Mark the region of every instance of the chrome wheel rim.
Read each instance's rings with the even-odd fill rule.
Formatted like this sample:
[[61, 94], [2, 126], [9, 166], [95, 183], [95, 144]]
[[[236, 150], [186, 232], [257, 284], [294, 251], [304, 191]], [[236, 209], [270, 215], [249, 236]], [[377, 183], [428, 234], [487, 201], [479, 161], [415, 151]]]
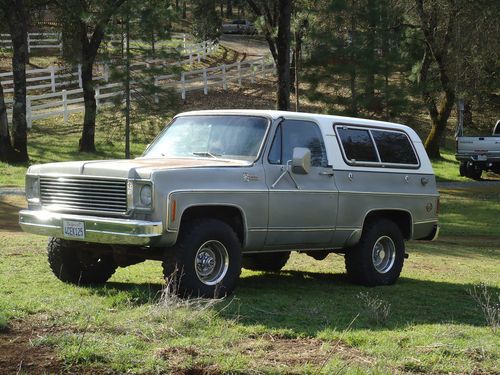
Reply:
[[229, 266], [229, 259], [226, 247], [221, 242], [214, 240], [209, 240], [200, 246], [195, 255], [194, 263], [196, 274], [199, 280], [206, 285], [215, 285], [222, 281], [226, 274]]
[[373, 265], [377, 272], [382, 273], [386, 273], [391, 270], [393, 266], [395, 261], [396, 251], [396, 247], [393, 241], [390, 237], [386, 236], [381, 236], [375, 243], [373, 247], [372, 254], [372, 259]]

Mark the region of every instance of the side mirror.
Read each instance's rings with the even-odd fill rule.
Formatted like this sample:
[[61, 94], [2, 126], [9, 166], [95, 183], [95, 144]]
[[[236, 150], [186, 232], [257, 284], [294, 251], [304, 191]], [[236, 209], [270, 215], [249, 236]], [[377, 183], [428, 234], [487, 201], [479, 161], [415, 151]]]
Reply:
[[293, 149], [292, 172], [298, 174], [308, 174], [310, 170], [311, 166], [311, 151], [307, 148], [297, 147]]

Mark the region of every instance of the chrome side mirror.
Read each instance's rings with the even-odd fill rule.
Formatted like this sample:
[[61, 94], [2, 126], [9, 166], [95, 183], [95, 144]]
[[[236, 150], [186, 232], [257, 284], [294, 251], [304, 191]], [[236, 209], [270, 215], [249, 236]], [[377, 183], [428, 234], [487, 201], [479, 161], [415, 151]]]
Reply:
[[292, 164], [292, 172], [298, 174], [308, 174], [310, 170], [311, 166], [311, 153], [310, 149], [301, 147], [296, 147], [293, 149]]

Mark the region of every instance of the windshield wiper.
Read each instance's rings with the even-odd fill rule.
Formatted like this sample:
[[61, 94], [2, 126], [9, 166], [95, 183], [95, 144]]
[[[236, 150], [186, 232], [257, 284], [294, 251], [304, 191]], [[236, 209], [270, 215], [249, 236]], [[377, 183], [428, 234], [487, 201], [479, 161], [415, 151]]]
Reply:
[[211, 157], [217, 159], [222, 154], [214, 154], [208, 151], [204, 151], [202, 152], [192, 152], [193, 155], [205, 157]]

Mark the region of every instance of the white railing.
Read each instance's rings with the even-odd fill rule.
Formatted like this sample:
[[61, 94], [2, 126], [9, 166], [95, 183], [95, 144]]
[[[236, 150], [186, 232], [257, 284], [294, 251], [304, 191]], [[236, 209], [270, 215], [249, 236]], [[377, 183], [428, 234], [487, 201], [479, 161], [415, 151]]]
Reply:
[[[62, 53], [62, 48], [61, 33], [27, 33], [28, 54], [34, 49], [57, 49]], [[8, 48], [12, 48], [12, 43], [10, 34], [0, 34], [0, 47]]]
[[[48, 91], [55, 93], [58, 89], [65, 88], [69, 88], [82, 87], [81, 68], [80, 64], [76, 68], [70, 69], [62, 67], [51, 66], [47, 68], [26, 70], [27, 84], [27, 92], [34, 91], [41, 93]], [[208, 41], [191, 45], [187, 45], [180, 54], [188, 59], [186, 61], [172, 62], [162, 59], [149, 60], [141, 62], [132, 63], [131, 68], [150, 68], [151, 66], [164, 67], [182, 66], [188, 63], [192, 64], [196, 59], [199, 63], [203, 59], [210, 55], [216, 50], [218, 46], [217, 42]], [[96, 70], [94, 76], [94, 81], [100, 81], [109, 82], [109, 65], [106, 63], [96, 64]], [[12, 93], [14, 89], [12, 72], [0, 73], [0, 81], [3, 87], [5, 93]], [[115, 69], [125, 68], [122, 66], [114, 66]]]
[[[226, 65], [184, 72], [174, 75], [167, 75], [155, 77], [154, 84], [160, 89], [172, 89], [180, 92], [182, 100], [186, 98], [186, 93], [202, 89], [206, 96], [210, 86], [219, 86], [226, 90], [229, 82], [236, 82], [241, 86], [244, 80], [248, 80], [253, 83], [258, 76], [263, 77], [267, 74], [275, 72], [275, 65], [271, 62], [266, 62], [264, 58], [256, 60], [238, 62]], [[27, 126], [31, 129], [33, 121], [62, 115], [65, 123], [69, 114], [84, 111], [84, 104], [83, 91], [80, 87], [75, 89], [58, 91], [51, 93], [27, 96], [26, 109]], [[112, 98], [123, 96], [124, 92], [122, 83], [110, 83], [94, 87], [97, 109], [112, 103]], [[5, 99], [6, 105], [11, 108], [13, 103], [13, 99]], [[155, 93], [154, 102], [159, 103], [159, 95]], [[12, 116], [12, 109], [8, 109], [8, 115]]]
[[[158, 87], [164, 87], [173, 88], [180, 92], [182, 100], [186, 99], [186, 93], [192, 91], [203, 91], [207, 96], [209, 87], [216, 85], [220, 86], [226, 90], [229, 82], [237, 82], [240, 86], [245, 78], [254, 83], [256, 76], [260, 74], [263, 78], [267, 74], [275, 72], [275, 66], [273, 62], [267, 62], [263, 56], [261, 59], [244, 61], [208, 68], [183, 72], [179, 74], [174, 74], [159, 76], [155, 77], [154, 85]], [[154, 101], [159, 102], [156, 96]]]
[[[70, 114], [84, 111], [84, 103], [83, 90], [79, 87], [78, 89], [64, 90], [53, 93], [27, 96], [26, 101], [26, 117], [28, 128], [31, 128], [33, 121], [58, 116], [63, 116], [65, 124]], [[98, 108], [108, 105], [112, 103], [110, 99], [124, 94], [122, 83], [113, 83], [106, 85], [95, 87], [95, 94], [96, 104]], [[6, 99], [5, 102], [8, 107], [12, 107], [13, 99]], [[12, 109], [8, 109], [7, 113], [10, 117], [12, 114]]]

